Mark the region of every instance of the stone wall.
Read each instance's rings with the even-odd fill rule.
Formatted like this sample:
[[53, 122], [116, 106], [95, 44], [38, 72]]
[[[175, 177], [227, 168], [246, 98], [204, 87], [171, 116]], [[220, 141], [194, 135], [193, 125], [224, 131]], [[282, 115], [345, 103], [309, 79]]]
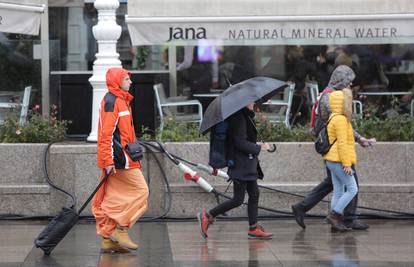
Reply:
[[[42, 161], [45, 144], [0, 144], [0, 214], [9, 213], [32, 215], [52, 215], [59, 211], [61, 207], [70, 203], [67, 197], [47, 185], [42, 169]], [[367, 149], [357, 148], [358, 160], [357, 168], [360, 184], [360, 205], [379, 208], [414, 212], [414, 171], [412, 167], [414, 160], [414, 143], [410, 142], [387, 143], [383, 142]], [[326, 176], [323, 161], [314, 151], [312, 143], [276, 143], [278, 148], [276, 153], [262, 153], [260, 158], [265, 177], [260, 183], [269, 187], [293, 193], [305, 194]], [[211, 207], [217, 203], [212, 194], [205, 193], [194, 183], [185, 181], [180, 171], [163, 156], [158, 153], [147, 154], [143, 163], [143, 172], [150, 185], [150, 209], [147, 215], [156, 216], [162, 214], [167, 202], [166, 186], [162, 179], [161, 172], [153, 157], [157, 157], [164, 169], [169, 181], [173, 199], [171, 212], [167, 215], [174, 217], [192, 217], [203, 207]], [[76, 142], [53, 144], [50, 153], [50, 177], [57, 185], [74, 194], [78, 199], [78, 208], [97, 184], [100, 172], [96, 166], [96, 144]], [[169, 151], [196, 163], [206, 163], [208, 159], [208, 143], [169, 143], [165, 145]], [[262, 189], [260, 205], [284, 211], [290, 211], [290, 206], [301, 198]], [[226, 190], [228, 183], [222, 178], [210, 176], [200, 173], [204, 177], [220, 191]], [[325, 213], [327, 209], [327, 204], [321, 204], [312, 212], [316, 214]], [[229, 215], [245, 216], [247, 210], [238, 208]], [[90, 215], [90, 209], [86, 209], [84, 215]], [[227, 193], [233, 192], [231, 185]]]

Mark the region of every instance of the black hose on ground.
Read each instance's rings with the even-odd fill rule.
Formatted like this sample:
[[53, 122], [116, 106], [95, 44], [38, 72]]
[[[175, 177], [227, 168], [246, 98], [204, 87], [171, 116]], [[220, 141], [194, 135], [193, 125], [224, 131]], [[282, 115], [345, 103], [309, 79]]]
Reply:
[[55, 142], [50, 142], [45, 149], [43, 159], [43, 170], [46, 180], [47, 183], [53, 188], [65, 194], [71, 198], [72, 204], [70, 208], [73, 209], [77, 206], [76, 205], [77, 201], [75, 196], [61, 188], [55, 185], [50, 178], [48, 170], [49, 154], [50, 148]]
[[172, 206], [172, 194], [171, 190], [166, 173], [155, 153], [151, 148], [153, 148], [153, 147], [145, 143], [140, 144], [143, 145], [156, 162], [161, 172], [163, 180], [165, 184], [167, 191], [167, 197], [165, 205], [166, 207], [163, 213], [159, 216], [151, 218], [142, 218], [138, 221], [153, 221], [165, 218], [170, 211]]

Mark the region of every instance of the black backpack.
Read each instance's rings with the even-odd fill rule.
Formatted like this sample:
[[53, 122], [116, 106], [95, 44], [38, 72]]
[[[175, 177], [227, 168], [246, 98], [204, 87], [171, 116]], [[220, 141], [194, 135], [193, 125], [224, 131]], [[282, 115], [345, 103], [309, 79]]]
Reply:
[[226, 120], [217, 124], [211, 129], [210, 134], [210, 142], [209, 161], [209, 165], [215, 169], [222, 169], [220, 168], [230, 167], [234, 165], [234, 161], [229, 159], [230, 151], [231, 148], [229, 144], [230, 143], [229, 136], [229, 124]]
[[329, 139], [328, 133], [327, 131], [328, 125], [330, 121], [335, 115], [330, 118], [329, 119], [326, 124], [322, 127], [318, 133], [317, 138], [314, 144], [316, 152], [322, 155], [323, 156], [328, 153], [330, 149], [334, 144], [336, 142], [336, 138], [332, 144], [330, 144]]

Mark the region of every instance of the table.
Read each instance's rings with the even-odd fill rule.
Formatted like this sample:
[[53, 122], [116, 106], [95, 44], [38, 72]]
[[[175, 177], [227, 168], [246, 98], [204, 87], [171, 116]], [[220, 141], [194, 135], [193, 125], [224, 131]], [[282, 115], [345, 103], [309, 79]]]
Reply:
[[0, 102], [9, 102], [10, 100], [10, 99], [21, 96], [21, 92], [9, 91], [0, 91]]
[[410, 91], [406, 91], [408, 92], [360, 92], [356, 93], [359, 95], [372, 96], [396, 96], [407, 95], [411, 95], [414, 93]]
[[[407, 92], [361, 92], [357, 93], [358, 95], [371, 96], [398, 96], [409, 95], [413, 95], [413, 92], [409, 91], [405, 91]], [[414, 106], [414, 100], [412, 100], [411, 103], [411, 116], [414, 116], [414, 110], [413, 112]]]
[[198, 98], [201, 103], [203, 107], [204, 112], [205, 111], [209, 105], [214, 99], [220, 95], [219, 93], [203, 93], [199, 94], [193, 94], [193, 97]]
[[202, 94], [193, 94], [193, 97], [206, 98], [214, 98], [219, 96], [221, 94], [215, 93], [206, 93]]
[[384, 74], [389, 75], [409, 75], [414, 74], [414, 71], [387, 71], [389, 72], [384, 72]]

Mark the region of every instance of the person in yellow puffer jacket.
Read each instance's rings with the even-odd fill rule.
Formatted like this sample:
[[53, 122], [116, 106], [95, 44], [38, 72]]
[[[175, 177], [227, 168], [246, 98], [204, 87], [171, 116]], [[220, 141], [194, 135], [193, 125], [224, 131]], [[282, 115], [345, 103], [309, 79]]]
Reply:
[[330, 94], [329, 98], [329, 102], [331, 110], [331, 114], [328, 122], [327, 129], [330, 144], [332, 145], [328, 153], [323, 157], [326, 163], [327, 168], [331, 171], [333, 187], [333, 196], [331, 202], [331, 211], [327, 218], [333, 229], [339, 231], [351, 230], [345, 226], [343, 214], [345, 208], [351, 201], [358, 192], [358, 187], [353, 172], [352, 168], [357, 162], [353, 128], [351, 123], [352, 111], [352, 92], [348, 87], [340, 91], [336, 91]]

